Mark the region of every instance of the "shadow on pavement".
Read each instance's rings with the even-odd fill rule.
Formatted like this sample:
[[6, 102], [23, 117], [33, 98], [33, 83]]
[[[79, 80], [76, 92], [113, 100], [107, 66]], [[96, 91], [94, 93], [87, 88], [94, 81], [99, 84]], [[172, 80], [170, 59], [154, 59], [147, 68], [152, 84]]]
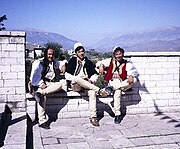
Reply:
[[[177, 124], [173, 127], [180, 127], [180, 123], [180, 121], [176, 120], [172, 118], [167, 115], [163, 114], [164, 113], [160, 110], [159, 106], [158, 106], [152, 96], [151, 99], [152, 99], [154, 104], [155, 112], [156, 113], [155, 116], [164, 116], [160, 119], [162, 120], [169, 119], [168, 123], [179, 123], [179, 124]], [[146, 87], [144, 82], [141, 86], [141, 90], [146, 92], [146, 93], [150, 95], [150, 93]]]
[[33, 123], [31, 119], [27, 113], [27, 121], [26, 136], [26, 149], [33, 149]]
[[4, 146], [4, 141], [6, 137], [9, 126], [13, 125], [13, 124], [17, 123], [26, 119], [26, 115], [24, 115], [20, 117], [16, 118], [12, 120], [12, 112], [8, 106], [6, 104], [4, 112], [2, 113], [2, 117], [0, 127], [0, 147]]
[[46, 111], [49, 118], [48, 122], [49, 124], [49, 125], [53, 122], [55, 122], [58, 118], [58, 114], [61, 109], [68, 103], [69, 99], [67, 97], [67, 93], [62, 91], [60, 92], [63, 93], [64, 98], [62, 98], [56, 97], [59, 99], [55, 101], [52, 100], [54, 99], [48, 99], [48, 96], [47, 99], [46, 103], [47, 109]]
[[180, 121], [177, 120], [170, 117], [166, 115], [161, 112], [162, 113], [158, 113], [154, 115], [157, 116], [164, 116], [159, 119], [164, 120], [168, 120], [168, 123], [179, 123], [174, 126], [175, 127], [180, 127]]
[[6, 104], [4, 112], [3, 111], [2, 116], [0, 128], [0, 147], [4, 146], [4, 142], [7, 132], [10, 122], [12, 118], [12, 114], [11, 116], [12, 113], [8, 106]]

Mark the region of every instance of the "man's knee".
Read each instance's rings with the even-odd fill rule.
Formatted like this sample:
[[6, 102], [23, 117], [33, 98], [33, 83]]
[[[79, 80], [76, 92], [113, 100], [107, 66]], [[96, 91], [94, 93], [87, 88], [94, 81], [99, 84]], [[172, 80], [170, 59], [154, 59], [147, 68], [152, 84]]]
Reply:
[[82, 80], [83, 79], [79, 76], [75, 76], [74, 79], [75, 82], [78, 82]]
[[89, 90], [88, 92], [88, 96], [96, 96], [96, 92], [93, 90]]

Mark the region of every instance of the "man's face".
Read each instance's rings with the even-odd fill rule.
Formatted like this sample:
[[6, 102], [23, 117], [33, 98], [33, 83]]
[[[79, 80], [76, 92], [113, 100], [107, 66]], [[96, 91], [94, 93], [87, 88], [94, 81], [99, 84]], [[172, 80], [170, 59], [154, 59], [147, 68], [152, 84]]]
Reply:
[[77, 57], [81, 60], [85, 59], [84, 58], [85, 52], [83, 48], [82, 48], [76, 52]]
[[49, 62], [52, 62], [54, 58], [54, 50], [52, 49], [48, 49], [47, 56]]
[[115, 52], [114, 56], [117, 61], [121, 61], [123, 58], [123, 53], [119, 51]]

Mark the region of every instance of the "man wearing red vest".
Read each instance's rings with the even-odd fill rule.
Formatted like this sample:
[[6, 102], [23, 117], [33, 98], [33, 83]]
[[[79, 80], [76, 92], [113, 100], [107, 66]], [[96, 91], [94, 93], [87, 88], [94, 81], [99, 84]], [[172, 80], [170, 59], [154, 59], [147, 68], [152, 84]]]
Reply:
[[103, 97], [105, 97], [112, 93], [113, 91], [114, 105], [114, 111], [115, 117], [114, 121], [117, 125], [118, 124], [121, 122], [122, 118], [120, 110], [120, 102], [122, 91], [124, 91], [132, 87], [136, 80], [137, 72], [135, 68], [133, 66], [131, 62], [123, 58], [124, 56], [124, 49], [121, 48], [117, 46], [113, 48], [113, 50], [114, 58], [108, 59], [97, 63], [97, 67], [99, 67], [99, 73], [101, 74], [105, 74], [104, 80], [108, 83], [108, 86], [102, 90], [106, 91], [106, 95]]

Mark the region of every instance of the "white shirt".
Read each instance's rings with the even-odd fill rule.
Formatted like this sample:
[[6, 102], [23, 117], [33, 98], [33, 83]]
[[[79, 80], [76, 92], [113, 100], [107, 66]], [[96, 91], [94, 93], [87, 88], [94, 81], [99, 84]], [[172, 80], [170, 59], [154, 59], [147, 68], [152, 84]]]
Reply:
[[[30, 81], [31, 81], [33, 86], [38, 86], [42, 84], [43, 83], [44, 83], [43, 79], [42, 78], [42, 73], [41, 75], [43, 68], [43, 67], [41, 63], [40, 64], [41, 60], [35, 60], [32, 64], [32, 68], [30, 77]], [[54, 78], [55, 77], [55, 73], [53, 67], [53, 63], [51, 64], [49, 64], [50, 69], [49, 70], [45, 77], [46, 78], [50, 79], [50, 80]], [[61, 65], [59, 61], [55, 61], [55, 69], [60, 69], [61, 71], [62, 63]]]

